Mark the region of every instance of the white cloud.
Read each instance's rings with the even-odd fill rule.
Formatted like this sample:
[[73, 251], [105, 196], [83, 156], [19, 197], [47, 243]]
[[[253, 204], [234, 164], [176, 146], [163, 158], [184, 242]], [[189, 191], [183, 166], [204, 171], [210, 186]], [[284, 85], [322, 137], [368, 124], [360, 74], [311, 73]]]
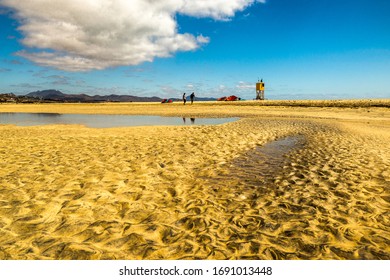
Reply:
[[185, 14], [198, 17], [209, 17], [220, 20], [225, 20], [233, 16], [237, 11], [241, 11], [243, 10], [255, 2], [265, 3], [265, 0], [231, 0], [233, 1], [225, 0], [184, 0], [181, 8], [179, 11]]
[[238, 81], [240, 82], [236, 85], [236, 89], [239, 90], [254, 90], [256, 87], [254, 83], [252, 82], [248, 82]]
[[0, 5], [13, 9], [20, 23], [20, 29], [24, 36], [22, 43], [29, 49], [18, 52], [18, 54], [38, 64], [68, 71], [85, 71], [123, 65], [135, 65], [152, 60], [157, 57], [168, 57], [179, 51], [188, 51], [195, 50], [203, 44], [207, 44], [210, 39], [202, 35], [196, 36], [187, 33], [179, 34], [175, 15], [179, 13], [197, 17], [209, 17], [219, 20], [225, 20], [233, 16], [237, 11], [241, 11], [256, 2], [264, 2], [265, 0], [131, 0], [68, 0], [64, 1], [42, 0], [0, 0]]

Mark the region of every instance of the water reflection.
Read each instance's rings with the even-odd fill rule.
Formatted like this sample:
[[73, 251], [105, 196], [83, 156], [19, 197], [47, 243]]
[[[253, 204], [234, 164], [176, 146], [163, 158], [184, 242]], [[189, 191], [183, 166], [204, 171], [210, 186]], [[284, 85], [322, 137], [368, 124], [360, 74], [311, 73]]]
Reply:
[[[79, 124], [95, 128], [104, 128], [128, 126], [142, 126], [165, 125], [184, 125], [195, 124], [195, 118], [189, 118], [191, 122], [187, 122], [186, 118], [153, 116], [135, 115], [122, 115], [76, 114], [41, 113], [0, 113], [0, 124], [13, 124], [21, 126], [47, 125], [52, 124]], [[238, 118], [197, 118], [196, 125], [215, 125], [238, 120]]]
[[[57, 113], [35, 113], [37, 117], [48, 117], [52, 118], [61, 116], [61, 114]], [[10, 113], [13, 114], [15, 113]]]
[[[191, 124], [195, 124], [195, 118], [190, 118], [190, 120]], [[186, 119], [187, 118], [183, 117], [183, 123], [186, 124]]]

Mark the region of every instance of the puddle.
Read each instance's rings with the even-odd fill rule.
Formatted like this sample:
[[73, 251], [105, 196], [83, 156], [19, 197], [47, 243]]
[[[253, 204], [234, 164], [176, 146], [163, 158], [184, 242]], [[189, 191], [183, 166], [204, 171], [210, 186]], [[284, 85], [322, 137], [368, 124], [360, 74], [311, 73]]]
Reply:
[[305, 140], [304, 136], [300, 135], [293, 135], [295, 136], [290, 136], [270, 142], [249, 151], [232, 161], [232, 164], [227, 175], [218, 179], [226, 181], [237, 180], [242, 184], [256, 186], [262, 185], [274, 179], [275, 175], [282, 171], [283, 166], [287, 164], [289, 160], [287, 155], [294, 150], [302, 148], [304, 146]]
[[178, 125], [215, 125], [238, 120], [238, 118], [196, 118], [168, 117], [155, 116], [133, 115], [112, 115], [90, 114], [68, 114], [46, 113], [0, 113], [0, 124], [14, 124], [20, 126], [31, 126], [57, 124], [79, 124], [94, 128], [110, 128], [115, 127], [138, 126]]
[[235, 160], [234, 165], [240, 166], [244, 166], [249, 164], [256, 165], [258, 173], [262, 175], [268, 175], [276, 169], [282, 168], [285, 163], [287, 159], [285, 156], [294, 149], [303, 147], [304, 141], [304, 137], [301, 135], [297, 135], [293, 136], [290, 136], [270, 142], [262, 146], [257, 147], [253, 150], [246, 153], [244, 157], [241, 157]]

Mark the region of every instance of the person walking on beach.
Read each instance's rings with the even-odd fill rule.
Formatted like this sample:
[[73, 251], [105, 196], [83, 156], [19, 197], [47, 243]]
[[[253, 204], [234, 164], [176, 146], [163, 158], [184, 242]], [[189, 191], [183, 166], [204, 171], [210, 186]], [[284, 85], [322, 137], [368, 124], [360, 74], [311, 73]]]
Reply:
[[195, 95], [193, 91], [192, 94], [190, 96], [191, 104], [193, 104], [194, 99]]
[[185, 97], [186, 93], [183, 93], [183, 99], [182, 97], [183, 101], [183, 105], [187, 104], [186, 103], [186, 95]]

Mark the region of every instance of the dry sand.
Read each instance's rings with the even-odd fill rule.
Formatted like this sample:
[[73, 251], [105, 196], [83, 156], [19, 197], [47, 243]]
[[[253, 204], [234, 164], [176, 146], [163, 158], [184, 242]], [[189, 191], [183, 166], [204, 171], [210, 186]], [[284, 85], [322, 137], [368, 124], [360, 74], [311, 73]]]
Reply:
[[0, 259], [390, 259], [390, 111], [388, 107], [353, 107], [341, 108], [319, 107], [264, 107], [249, 103], [224, 104], [198, 103], [191, 106], [176, 104], [50, 104], [27, 105], [0, 104], [0, 112], [22, 112], [99, 113], [175, 115], [182, 116], [241, 116], [240, 121], [212, 126], [165, 126], [100, 129], [87, 128], [79, 125], [55, 125], [27, 127], [0, 124]]

